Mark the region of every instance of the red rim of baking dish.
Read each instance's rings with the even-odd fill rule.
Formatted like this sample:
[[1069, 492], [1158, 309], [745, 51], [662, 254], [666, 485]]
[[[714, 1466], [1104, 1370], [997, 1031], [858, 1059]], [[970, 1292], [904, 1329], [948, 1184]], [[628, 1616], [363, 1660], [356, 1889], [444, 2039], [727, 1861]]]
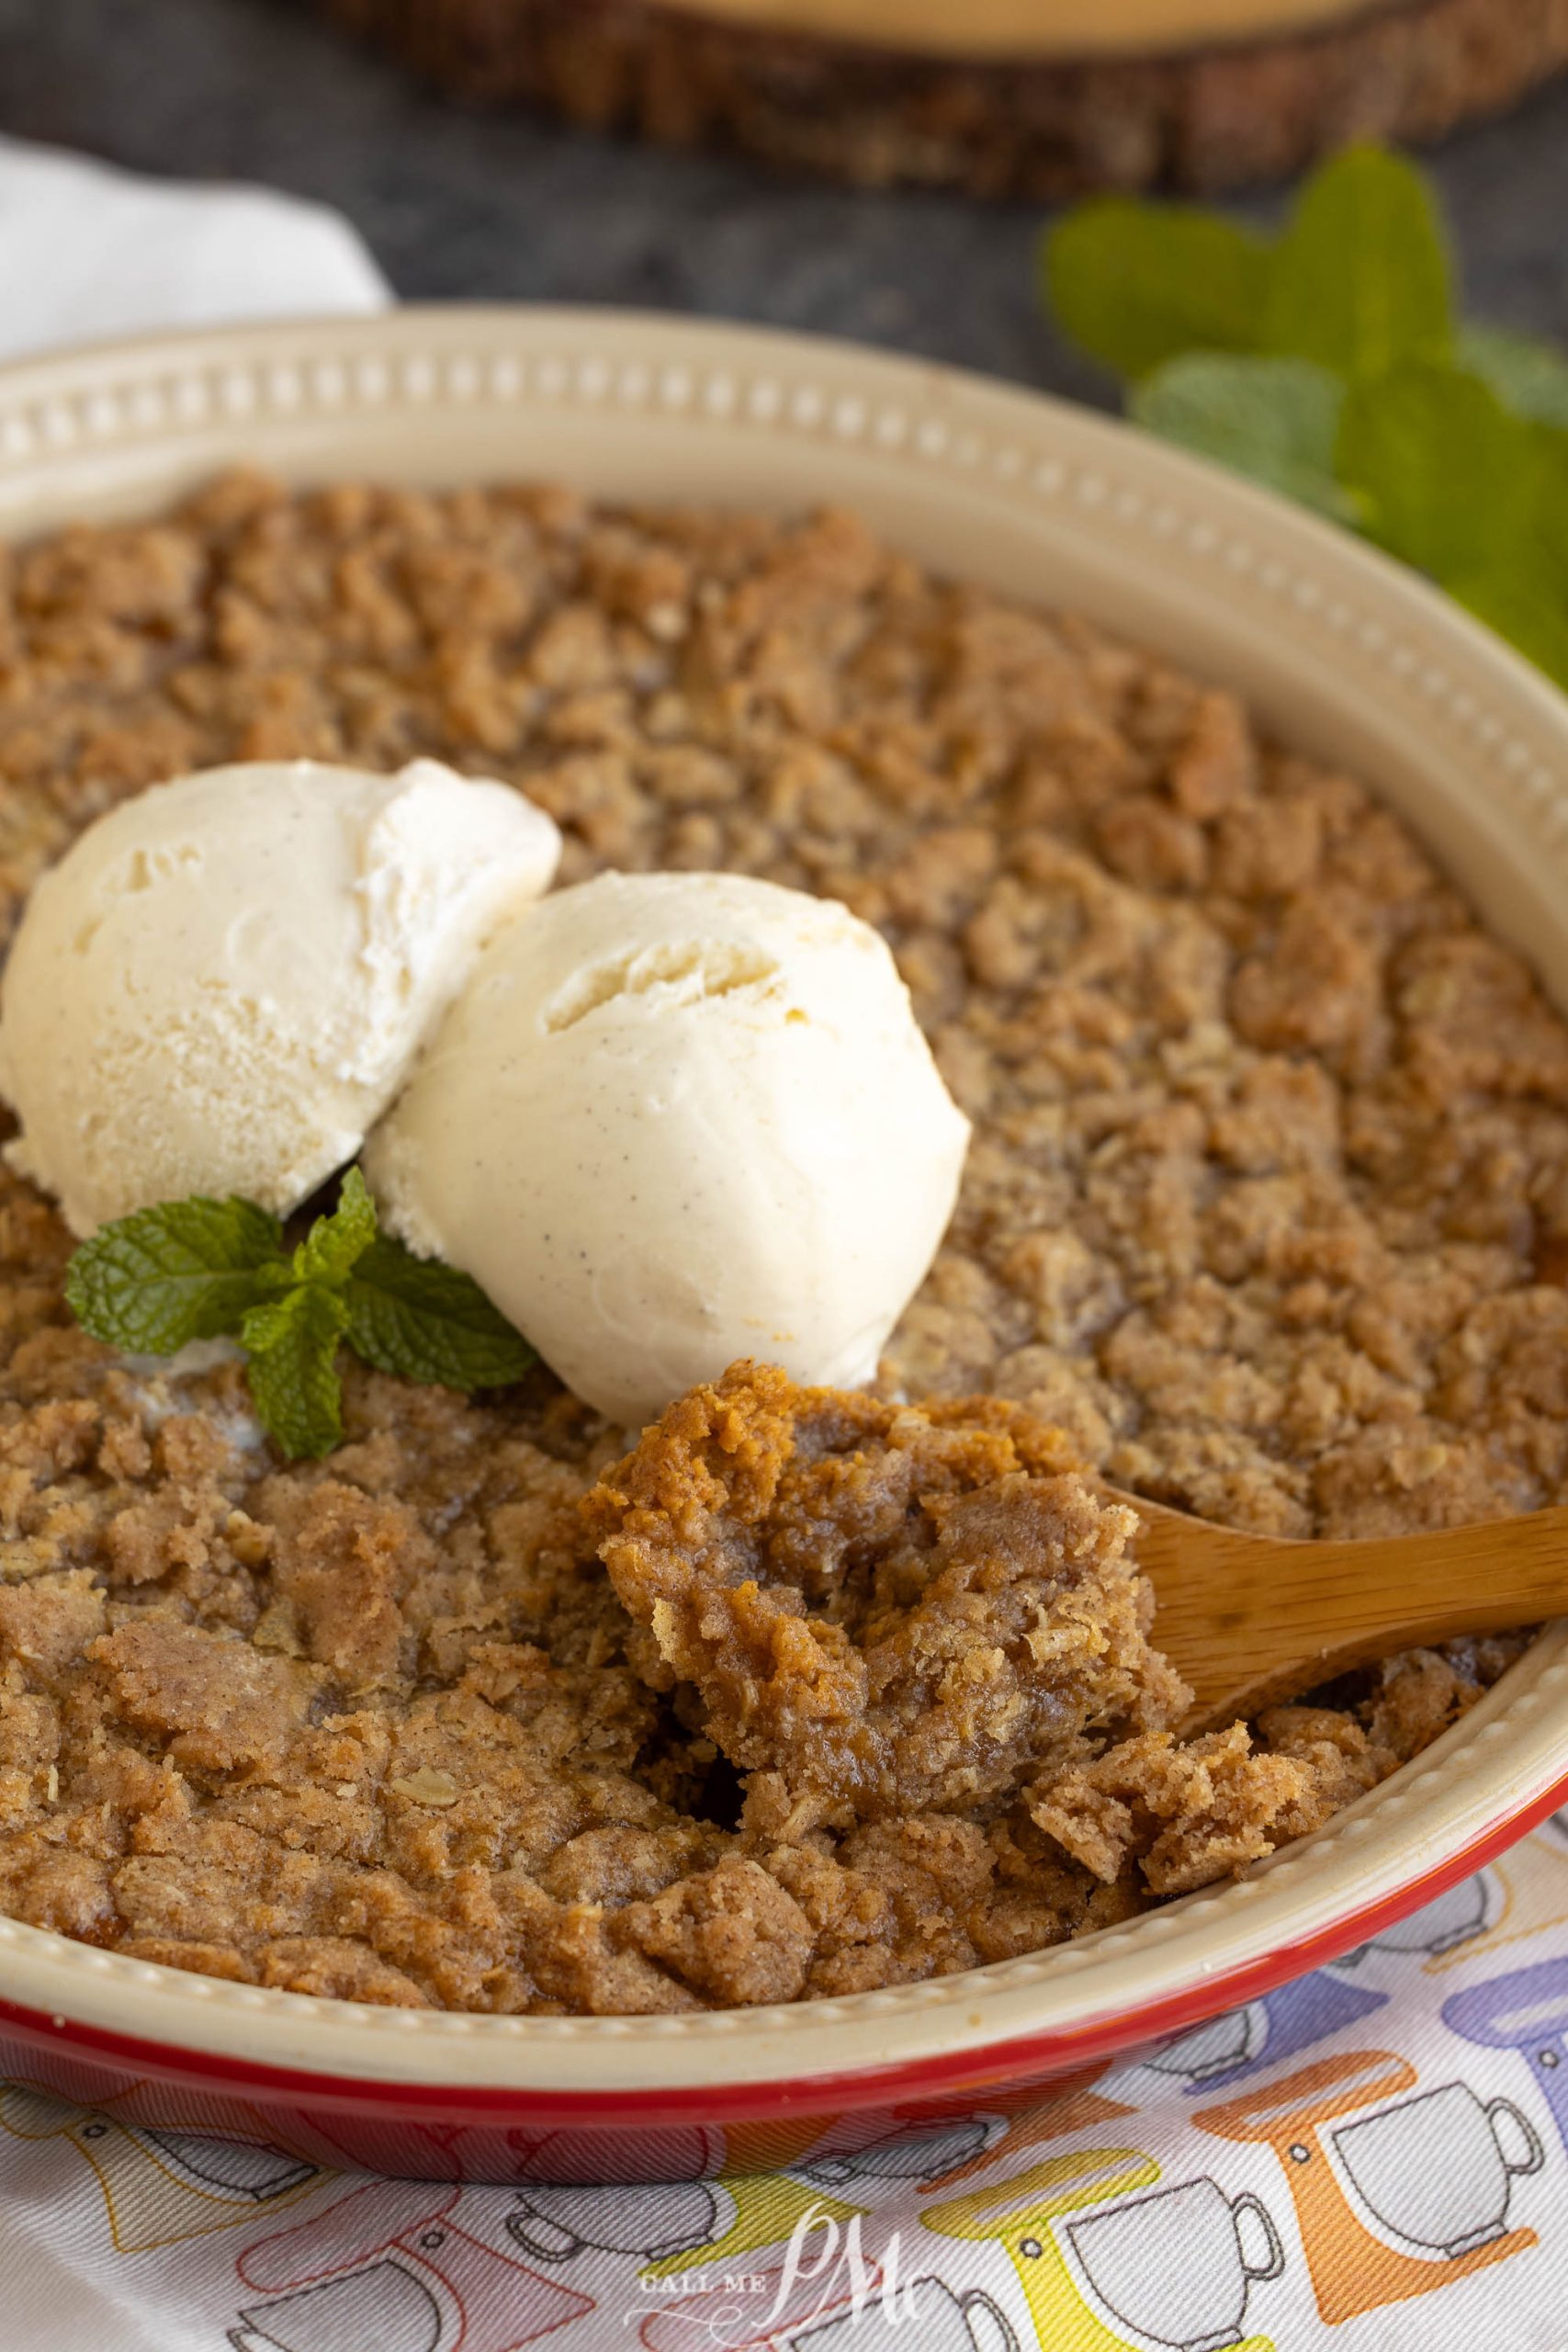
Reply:
[[253, 2100], [412, 2122], [460, 2120], [476, 2124], [527, 2120], [604, 2127], [694, 2122], [744, 2123], [821, 2109], [845, 2112], [914, 2099], [953, 2099], [1023, 2086], [1037, 2077], [1044, 2089], [1052, 2076], [1175, 2033], [1256, 1998], [1335, 1959], [1432, 1901], [1521, 1838], [1568, 1801], [1568, 1772], [1540, 1794], [1427, 1872], [1303, 1938], [1135, 2010], [1115, 2012], [1085, 2024], [892, 2064], [787, 2080], [636, 2090], [564, 2091], [414, 2085], [281, 2068], [117, 2034], [0, 1999], [0, 2031], [35, 2049], [81, 2053], [164, 2082], [242, 2095]]

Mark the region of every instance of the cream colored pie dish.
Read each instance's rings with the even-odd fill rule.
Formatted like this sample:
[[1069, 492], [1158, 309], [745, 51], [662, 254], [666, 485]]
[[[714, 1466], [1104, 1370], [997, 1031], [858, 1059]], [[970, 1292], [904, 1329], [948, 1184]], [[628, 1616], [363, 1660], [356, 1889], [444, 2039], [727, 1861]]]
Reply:
[[[555, 891], [485, 911], [490, 945], [434, 988], [417, 1054], [347, 1127], [390, 1230], [470, 1274], [564, 1371], [592, 1297], [609, 1332], [684, 1331], [592, 1413], [541, 1368], [488, 1401], [350, 1366], [342, 1446], [290, 1467], [254, 1421], [241, 1354], [127, 1360], [75, 1328], [58, 1288], [73, 1237], [29, 1177], [69, 1187], [25, 1142], [6, 1195], [6, 1821], [0, 1832], [0, 1986], [25, 2036], [129, 2036], [193, 2078], [208, 2061], [577, 2101], [613, 2122], [595, 2035], [640, 2098], [852, 2076], [865, 2104], [892, 2082], [1028, 2075], [1207, 2007], [1433, 1888], [1553, 1797], [1558, 1635], [1427, 1654], [1185, 1748], [1124, 1518], [1095, 1499], [1096, 1476], [1218, 1519], [1299, 1535], [1443, 1527], [1561, 1498], [1568, 1035], [1549, 1000], [1565, 957], [1553, 905], [1564, 723], [1554, 695], [1416, 582], [1274, 503], [1108, 426], [1036, 400], [828, 345], [609, 318], [462, 312], [151, 345], [13, 372], [0, 401], [0, 517], [12, 542], [8, 697], [0, 716], [10, 908], [167, 779], [237, 763], [310, 761], [387, 777], [421, 760], [518, 789], [562, 844]], [[532, 1241], [585, 1214], [526, 1140], [618, 1114], [619, 1227], [671, 1100], [791, 956], [750, 902], [717, 980], [618, 899], [632, 950], [586, 997], [547, 940], [610, 868], [707, 900], [728, 874], [883, 939], [935, 1064], [917, 1134], [968, 1147], [951, 1224], [939, 1173], [902, 1250], [874, 1258], [812, 1156], [823, 1299], [868, 1265], [865, 1309], [788, 1327], [786, 1221], [754, 1136], [834, 1099], [830, 1059], [733, 1114], [705, 1109], [682, 1163], [713, 1179], [691, 1252], [732, 1270], [723, 1311], [677, 1306], [674, 1272], [609, 1295]], [[877, 1201], [900, 1193], [893, 1096], [853, 1155]], [[903, 1048], [847, 1011], [833, 1051], [879, 1071]], [[494, 1042], [538, 998], [544, 1077]], [[627, 1073], [657, 1050], [671, 1074], [626, 1120]], [[815, 1021], [803, 967], [778, 1017]], [[551, 1119], [585, 1053], [610, 1056]]]

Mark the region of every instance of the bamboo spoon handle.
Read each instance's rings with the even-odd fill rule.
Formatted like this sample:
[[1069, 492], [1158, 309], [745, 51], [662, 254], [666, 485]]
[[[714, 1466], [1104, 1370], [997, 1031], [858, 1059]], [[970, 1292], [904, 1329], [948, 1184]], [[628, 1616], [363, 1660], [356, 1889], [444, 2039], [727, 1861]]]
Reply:
[[1158, 1608], [1153, 1638], [1196, 1692], [1187, 1729], [1234, 1719], [1408, 1646], [1515, 1630], [1568, 1609], [1568, 1507], [1435, 1533], [1340, 1542], [1286, 1541], [1223, 1528], [1132, 1496], [1119, 1495], [1143, 1522], [1134, 1548], [1137, 1566], [1155, 1586]]

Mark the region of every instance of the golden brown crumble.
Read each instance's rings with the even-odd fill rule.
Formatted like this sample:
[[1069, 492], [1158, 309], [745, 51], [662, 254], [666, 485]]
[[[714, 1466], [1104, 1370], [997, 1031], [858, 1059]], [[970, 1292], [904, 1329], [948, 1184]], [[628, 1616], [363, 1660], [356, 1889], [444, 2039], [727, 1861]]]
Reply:
[[1038, 1770], [1059, 1771], [1086, 1754], [1086, 1735], [1166, 1727], [1191, 1696], [1147, 1642], [1153, 1595], [1134, 1575], [1125, 1553], [1134, 1514], [1096, 1499], [1058, 1436], [999, 1400], [903, 1407], [829, 1389], [797, 1389], [781, 1371], [746, 1366], [678, 1401], [588, 1498], [587, 1514], [617, 1594], [653, 1644], [642, 1674], [652, 1687], [694, 1689], [705, 1729], [735, 1767], [767, 1777], [767, 1794], [804, 1827], [987, 1809]]
[[27, 1186], [0, 1179], [0, 1907], [75, 1936], [211, 1973], [378, 2001], [498, 2009], [653, 2010], [856, 1990], [1031, 1951], [1241, 1865], [1362, 1792], [1471, 1704], [1516, 1645], [1459, 1644], [1212, 1739], [1180, 1745], [1118, 1516], [1092, 1501], [1082, 1470], [1225, 1521], [1292, 1535], [1435, 1527], [1565, 1498], [1568, 1455], [1568, 1029], [1401, 827], [1355, 784], [1259, 740], [1237, 702], [1088, 627], [929, 578], [842, 514], [800, 522], [598, 510], [560, 491], [283, 492], [234, 476], [154, 525], [73, 530], [6, 555], [0, 582], [0, 932], [45, 862], [112, 800], [183, 767], [300, 754], [390, 768], [422, 752], [517, 781], [562, 823], [568, 881], [604, 866], [732, 867], [838, 897], [886, 932], [976, 1140], [953, 1229], [889, 1348], [880, 1397], [822, 1398], [759, 1374], [686, 1398], [609, 1478], [618, 1443], [546, 1379], [484, 1407], [350, 1370], [347, 1444], [323, 1465], [281, 1469], [258, 1438], [236, 1363], [175, 1373], [120, 1362], [72, 1329], [60, 1293], [69, 1237]]

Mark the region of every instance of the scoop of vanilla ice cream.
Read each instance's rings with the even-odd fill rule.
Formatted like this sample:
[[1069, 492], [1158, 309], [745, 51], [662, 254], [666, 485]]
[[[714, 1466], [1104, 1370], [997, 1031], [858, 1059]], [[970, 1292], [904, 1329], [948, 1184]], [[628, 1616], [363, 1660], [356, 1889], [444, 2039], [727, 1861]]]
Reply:
[[740, 1355], [767, 1359], [808, 1380], [851, 1385], [871, 1377], [891, 1327], [927, 1271], [953, 1209], [970, 1129], [937, 1071], [886, 944], [840, 905], [737, 876], [670, 874], [607, 876], [557, 893], [496, 936], [367, 1150], [366, 1171], [389, 1225], [419, 1252], [439, 1256], [472, 1275], [573, 1391], [620, 1423], [645, 1419]]
[[553, 821], [505, 785], [468, 779], [423, 759], [390, 777], [309, 762], [237, 765], [182, 777], [121, 803], [90, 826], [37, 886], [23, 915], [0, 990], [0, 1086], [22, 1128], [6, 1153], [14, 1167], [55, 1194], [77, 1234], [152, 1203], [192, 1193], [240, 1194], [285, 1215], [350, 1158], [402, 1083], [423, 1038], [458, 991], [495, 926], [549, 886], [561, 845]]

